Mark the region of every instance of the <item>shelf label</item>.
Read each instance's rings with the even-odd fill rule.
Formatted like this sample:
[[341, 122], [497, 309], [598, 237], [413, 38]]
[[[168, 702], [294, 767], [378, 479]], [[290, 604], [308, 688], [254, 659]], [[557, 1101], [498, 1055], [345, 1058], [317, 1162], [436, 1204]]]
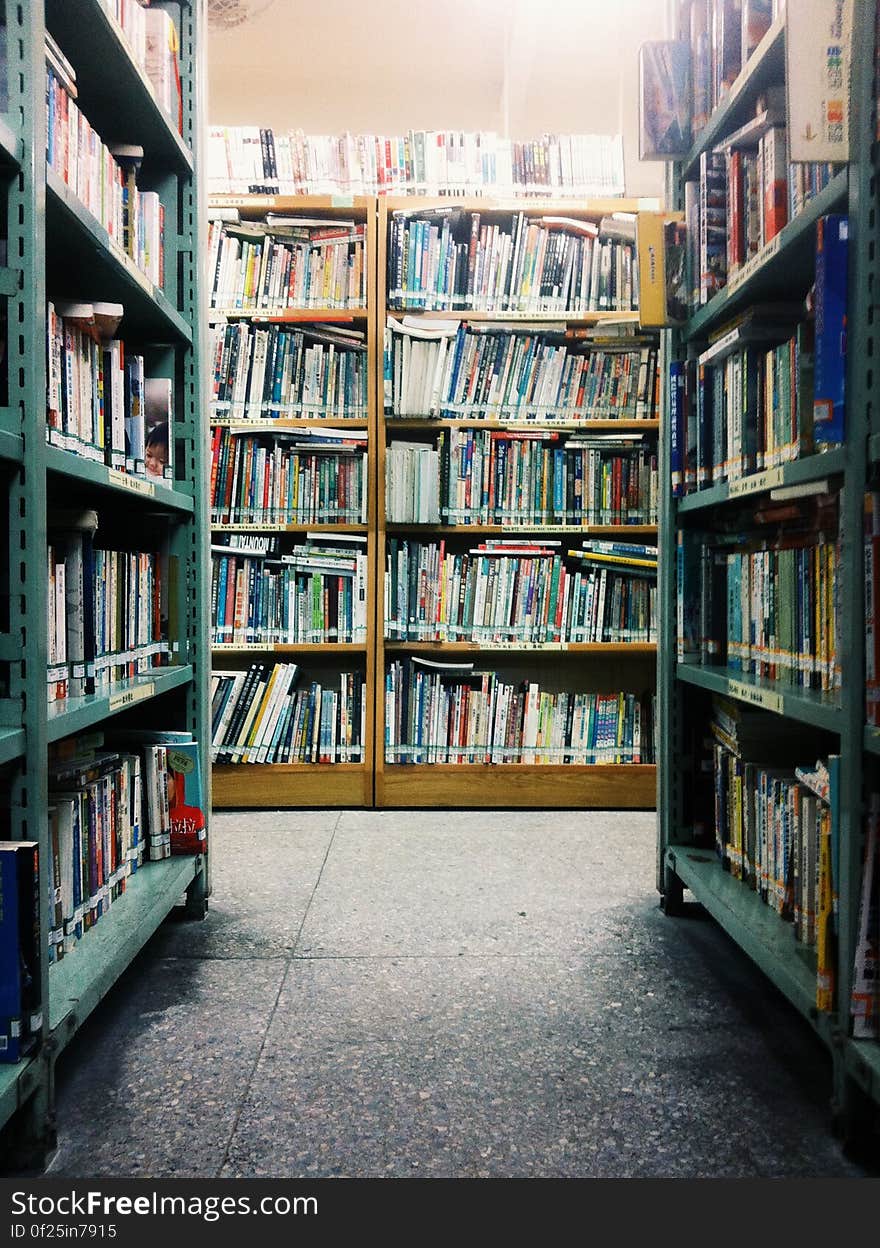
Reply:
[[783, 713], [783, 698], [781, 694], [770, 691], [735, 680], [730, 680], [729, 689], [730, 696], [747, 703], [770, 711], [779, 714]]
[[275, 207], [275, 195], [255, 195], [213, 194], [209, 196], [209, 207], [238, 207], [250, 207], [256, 209], [271, 209]]
[[354, 205], [354, 197], [350, 195], [331, 195], [331, 208], [352, 208]]
[[728, 282], [724, 289], [729, 293], [735, 292], [741, 285], [749, 280], [754, 274], [759, 269], [779, 252], [780, 247], [781, 233], [779, 233], [755, 256], [741, 268]]
[[781, 465], [728, 482], [728, 496], [732, 498], [748, 495], [765, 491], [783, 485], [783, 469]]
[[118, 711], [130, 705], [153, 696], [155, 689], [155, 682], [147, 682], [133, 688], [124, 690], [109, 697], [109, 709], [111, 713]]
[[155, 497], [156, 488], [154, 484], [143, 479], [122, 472], [114, 468], [108, 468], [108, 480], [112, 485], [150, 497]]

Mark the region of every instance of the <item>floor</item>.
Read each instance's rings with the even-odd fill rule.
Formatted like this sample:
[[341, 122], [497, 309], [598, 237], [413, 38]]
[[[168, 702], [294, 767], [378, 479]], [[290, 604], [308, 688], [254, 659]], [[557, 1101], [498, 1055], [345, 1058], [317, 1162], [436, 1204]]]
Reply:
[[288, 812], [222, 814], [213, 819], [214, 897], [205, 922], [168, 921], [77, 1039], [60, 1065], [59, 1147], [50, 1171], [55, 1176], [857, 1176], [869, 1173], [846, 1160], [829, 1130], [827, 1059], [805, 1024], [709, 919], [663, 917], [654, 886], [654, 816], [622, 813]]

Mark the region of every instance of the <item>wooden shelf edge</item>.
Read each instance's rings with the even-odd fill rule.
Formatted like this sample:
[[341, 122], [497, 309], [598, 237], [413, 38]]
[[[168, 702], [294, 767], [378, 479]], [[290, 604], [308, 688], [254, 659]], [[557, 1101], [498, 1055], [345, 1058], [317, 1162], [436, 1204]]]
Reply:
[[288, 807], [360, 807], [372, 805], [373, 784], [372, 771], [365, 763], [321, 764], [215, 765], [211, 769], [212, 803], [214, 809], [276, 809]]
[[529, 765], [386, 764], [377, 777], [377, 806], [381, 808], [443, 808], [450, 807], [516, 809], [656, 809], [656, 768], [654, 764], [598, 765], [591, 766]]

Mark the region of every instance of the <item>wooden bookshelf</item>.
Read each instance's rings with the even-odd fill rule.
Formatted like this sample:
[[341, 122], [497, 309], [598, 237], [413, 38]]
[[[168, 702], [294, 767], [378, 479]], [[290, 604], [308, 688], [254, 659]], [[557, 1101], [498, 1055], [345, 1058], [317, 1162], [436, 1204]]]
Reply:
[[309, 533], [363, 535], [367, 537], [367, 634], [364, 642], [214, 644], [212, 650], [213, 665], [224, 670], [245, 666], [262, 656], [301, 662], [304, 678], [309, 678], [310, 664], [320, 663], [322, 671], [362, 670], [365, 677], [366, 725], [363, 763], [220, 764], [212, 767], [213, 803], [218, 808], [344, 807], [369, 806], [373, 803], [375, 668], [375, 619], [372, 607], [377, 590], [377, 540], [375, 518], [377, 487], [375, 446], [376, 436], [377, 358], [381, 366], [381, 341], [377, 349], [376, 282], [377, 217], [375, 200], [367, 196], [212, 196], [211, 207], [236, 207], [242, 220], [260, 220], [268, 211], [365, 223], [366, 306], [362, 308], [291, 308], [248, 311], [237, 309], [209, 310], [208, 321], [241, 320], [287, 324], [353, 323], [367, 332], [367, 413], [353, 418], [304, 411], [302, 415], [252, 421], [242, 417], [208, 417], [210, 424], [257, 433], [327, 427], [368, 433], [368, 520], [366, 524], [289, 522], [263, 523], [212, 522], [212, 533], [275, 533], [297, 536]]
[[[624, 675], [634, 662], [640, 682], [648, 671], [653, 686], [656, 644], [640, 643], [533, 645], [385, 640], [384, 595], [381, 580], [377, 588], [375, 800], [378, 807], [567, 808], [654, 808], [656, 801], [656, 769], [655, 765], [410, 764], [385, 762], [385, 700], [382, 696], [387, 660], [409, 654], [426, 656], [485, 655], [488, 659], [532, 663], [532, 651], [541, 651], [539, 675], [547, 662], [577, 663], [580, 670], [596, 659], [612, 660], [610, 671]], [[386, 541], [389, 536], [476, 538], [514, 533], [656, 540], [657, 525], [470, 524], [466, 525], [387, 523], [384, 496], [386, 446], [390, 435], [458, 428], [659, 433], [660, 420], [484, 420], [466, 413], [455, 419], [385, 417], [382, 390], [384, 341], [377, 335], [378, 434], [376, 449], [379, 490], [377, 511], [378, 577], [384, 576]], [[397, 210], [414, 215], [429, 209], [456, 207], [491, 219], [522, 212], [529, 216], [558, 215], [597, 222], [610, 212], [639, 212], [645, 205], [640, 200], [545, 201], [406, 197], [380, 198], [377, 261], [377, 304], [384, 318], [410, 316], [431, 320], [567, 325], [638, 324], [638, 312], [569, 313], [564, 311], [525, 313], [406, 310], [387, 306], [387, 251], [390, 217]]]

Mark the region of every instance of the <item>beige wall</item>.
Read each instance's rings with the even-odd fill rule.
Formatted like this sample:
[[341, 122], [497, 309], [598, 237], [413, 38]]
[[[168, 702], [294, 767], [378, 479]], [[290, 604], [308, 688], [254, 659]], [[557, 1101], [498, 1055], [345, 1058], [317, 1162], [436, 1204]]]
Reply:
[[399, 133], [411, 128], [493, 129], [519, 139], [547, 132], [623, 133], [628, 193], [636, 195], [662, 195], [663, 165], [638, 163], [638, 44], [645, 39], [663, 37], [666, 0], [359, 0], [275, 0], [266, 12], [236, 31], [211, 34], [209, 41], [209, 118], [215, 123], [299, 128], [312, 133], [358, 132]]

